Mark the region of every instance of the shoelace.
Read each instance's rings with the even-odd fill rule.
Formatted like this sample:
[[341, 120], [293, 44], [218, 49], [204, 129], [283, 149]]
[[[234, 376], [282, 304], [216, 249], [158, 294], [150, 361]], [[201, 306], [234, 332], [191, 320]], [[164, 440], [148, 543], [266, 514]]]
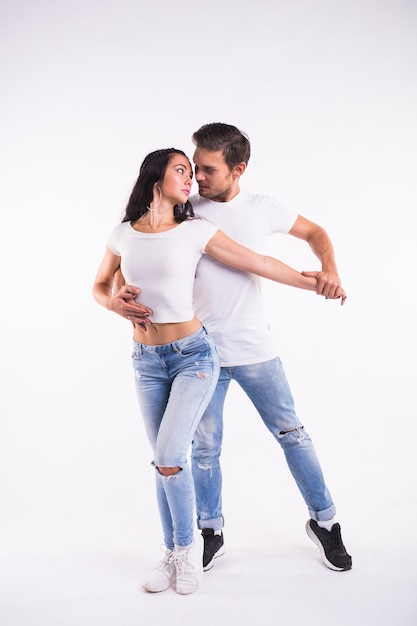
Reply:
[[170, 564], [170, 561], [171, 557], [167, 555], [164, 559], [161, 560], [158, 566], [161, 569], [165, 569], [166, 566]]
[[183, 573], [186, 569], [187, 565], [189, 565], [187, 552], [183, 552], [185, 553], [180, 553], [178, 554], [172, 553], [171, 558], [170, 556], [169, 562], [174, 564], [177, 570], [177, 572]]
[[172, 551], [167, 550], [163, 559], [158, 563], [157, 568], [157, 569], [164, 570], [170, 564], [172, 556]]

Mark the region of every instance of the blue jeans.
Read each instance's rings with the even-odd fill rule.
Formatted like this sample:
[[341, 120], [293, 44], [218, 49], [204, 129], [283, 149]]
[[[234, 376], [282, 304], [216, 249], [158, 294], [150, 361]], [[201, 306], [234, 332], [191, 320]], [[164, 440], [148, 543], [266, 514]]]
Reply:
[[[134, 341], [132, 359], [135, 376], [136, 391], [148, 438], [152, 447], [154, 457], [152, 462], [155, 468], [157, 498], [166, 548], [173, 550], [175, 546], [189, 546], [193, 541], [193, 533], [195, 514], [195, 496], [192, 476], [187, 460], [187, 456], [194, 432], [210, 400], [216, 385], [220, 368], [218, 356], [213, 342], [203, 327], [200, 330], [187, 337], [169, 344], [151, 346]], [[180, 471], [174, 475], [164, 476], [158, 471], [158, 467], [181, 467]]]
[[222, 500], [221, 496], [222, 478], [220, 462], [223, 428], [222, 416], [225, 397], [231, 380], [235, 380], [249, 397], [269, 430], [283, 449], [287, 463], [308, 508], [310, 516], [317, 521], [327, 521], [335, 515], [335, 507], [325, 483], [321, 468], [310, 437], [300, 422], [295, 412], [293, 397], [280, 359], [276, 358], [266, 362], [244, 366], [222, 367], [215, 392], [195, 432], [192, 446], [192, 471], [196, 494], [198, 527], [220, 530], [223, 526]]

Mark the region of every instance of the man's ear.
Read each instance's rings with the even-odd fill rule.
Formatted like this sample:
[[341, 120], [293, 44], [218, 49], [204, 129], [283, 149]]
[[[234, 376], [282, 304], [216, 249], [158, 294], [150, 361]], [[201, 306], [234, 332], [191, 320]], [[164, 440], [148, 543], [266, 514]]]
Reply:
[[238, 178], [240, 178], [246, 169], [247, 165], [245, 162], [242, 162], [237, 165], [233, 167], [233, 177]]

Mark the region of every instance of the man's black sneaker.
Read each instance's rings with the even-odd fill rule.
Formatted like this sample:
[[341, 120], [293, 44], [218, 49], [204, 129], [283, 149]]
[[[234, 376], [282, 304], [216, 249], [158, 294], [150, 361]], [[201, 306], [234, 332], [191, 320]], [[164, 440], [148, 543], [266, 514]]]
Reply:
[[204, 542], [203, 561], [203, 570], [206, 571], [212, 568], [214, 564], [214, 559], [219, 557], [225, 553], [224, 544], [223, 532], [219, 535], [214, 534], [214, 530], [212, 529], [206, 528], [202, 530], [202, 534]]
[[306, 524], [306, 531], [311, 540], [319, 547], [323, 563], [329, 568], [336, 571], [346, 571], [352, 569], [352, 559], [346, 550], [341, 537], [341, 529], [338, 523], [333, 524], [331, 531], [319, 527], [316, 521], [310, 519]]

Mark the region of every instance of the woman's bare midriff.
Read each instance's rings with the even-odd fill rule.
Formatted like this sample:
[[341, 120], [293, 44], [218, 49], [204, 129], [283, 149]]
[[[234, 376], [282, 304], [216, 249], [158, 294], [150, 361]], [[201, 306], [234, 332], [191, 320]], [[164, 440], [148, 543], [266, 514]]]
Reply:
[[186, 322], [174, 323], [166, 323], [162, 324], [154, 323], [146, 326], [146, 331], [142, 330], [137, 324], [135, 327], [133, 338], [139, 343], [153, 346], [166, 344], [174, 342], [184, 338], [198, 331], [202, 325], [200, 320], [196, 317], [191, 320]]

